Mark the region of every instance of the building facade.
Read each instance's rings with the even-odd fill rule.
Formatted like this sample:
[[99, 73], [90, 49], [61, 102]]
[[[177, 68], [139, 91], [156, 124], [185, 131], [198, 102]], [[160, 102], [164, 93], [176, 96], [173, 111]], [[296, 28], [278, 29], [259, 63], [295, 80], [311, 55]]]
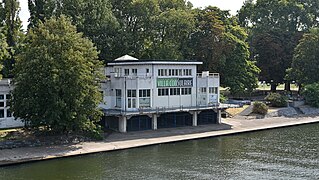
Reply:
[[[198, 73], [197, 66], [203, 62], [167, 60], [163, 61], [159, 60], [139, 60], [133, 57], [126, 55], [107, 64], [104, 70], [106, 79], [101, 84], [101, 93], [103, 93], [103, 102], [98, 106], [103, 110], [105, 115], [101, 121], [106, 128], [112, 129], [121, 132], [147, 130], [178, 127], [185, 126], [194, 126], [208, 124], [218, 124], [221, 122], [220, 117], [220, 110], [227, 108], [219, 103], [219, 74], [213, 73], [206, 71]], [[0, 81], [0, 129], [5, 128], [20, 127], [25, 124], [20, 120], [15, 120], [10, 111], [10, 106], [9, 102], [10, 96], [10, 92], [13, 88], [9, 79], [4, 79]]]
[[99, 106], [104, 109], [105, 117], [103, 121], [107, 127], [122, 132], [144, 130], [185, 126], [195, 126], [203, 124], [220, 124], [220, 111], [222, 108], [219, 102], [219, 74], [206, 72], [197, 73], [197, 66], [202, 64], [202, 62], [190, 61], [178, 61], [174, 60], [170, 61], [150, 60], [141, 60], [128, 56], [124, 56], [107, 64], [105, 71], [106, 80], [102, 84], [101, 90], [103, 91], [103, 103]]

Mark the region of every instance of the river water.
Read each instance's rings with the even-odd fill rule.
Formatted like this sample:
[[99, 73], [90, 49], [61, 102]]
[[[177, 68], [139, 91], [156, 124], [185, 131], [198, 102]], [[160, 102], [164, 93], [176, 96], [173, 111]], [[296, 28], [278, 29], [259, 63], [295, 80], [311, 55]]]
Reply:
[[68, 158], [25, 164], [0, 168], [0, 179], [8, 180], [15, 179], [45, 180], [56, 179], [154, 179], [269, 179], [319, 179], [319, 124], [301, 126], [256, 132], [243, 134], [167, 144], [146, 147], [112, 152], [102, 153], [78, 157]]

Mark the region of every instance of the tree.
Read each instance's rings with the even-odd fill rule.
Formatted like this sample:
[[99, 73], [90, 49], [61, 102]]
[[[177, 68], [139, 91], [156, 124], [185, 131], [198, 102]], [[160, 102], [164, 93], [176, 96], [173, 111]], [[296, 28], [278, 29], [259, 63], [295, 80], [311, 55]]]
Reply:
[[204, 63], [200, 70], [208, 70], [220, 73], [222, 86], [230, 87], [231, 92], [234, 94], [242, 94], [245, 90], [250, 91], [257, 87], [259, 68], [256, 67], [255, 62], [251, 61], [250, 58], [249, 47], [247, 41], [247, 32], [237, 24], [237, 20], [233, 17], [231, 17], [228, 11], [222, 11], [215, 7], [210, 6], [202, 10], [196, 9], [196, 31], [191, 35], [190, 44], [192, 54], [190, 57], [204, 62]]
[[61, 1], [53, 0], [29, 0], [30, 20], [29, 28], [35, 27], [38, 22], [43, 22], [52, 16], [57, 16], [64, 15], [71, 18], [72, 23], [76, 26], [79, 32], [83, 32], [84, 36], [90, 38], [97, 47], [100, 52], [99, 57], [102, 60], [108, 59], [109, 57], [112, 42], [116, 33], [116, 29], [118, 28], [118, 23], [112, 12], [112, 7], [109, 0], [65, 0]]
[[[293, 54], [293, 50], [296, 46], [303, 32], [307, 31], [310, 27], [314, 25], [314, 18], [319, 16], [312, 14], [315, 12], [312, 9], [316, 3], [309, 3], [308, 0], [284, 0], [286, 1], [260, 0], [255, 1], [251, 0], [246, 0], [238, 15], [239, 20], [241, 25], [249, 29], [251, 49], [252, 57], [256, 58], [258, 67], [261, 68], [260, 79], [272, 84], [272, 90], [275, 91], [277, 84], [285, 82], [285, 73], [287, 69], [291, 67], [291, 65]], [[289, 90], [290, 83], [286, 81], [286, 90]]]
[[8, 46], [8, 50], [9, 54], [5, 60], [4, 58], [4, 64], [3, 75], [6, 77], [11, 77], [13, 76], [12, 71], [16, 60], [16, 56], [18, 53], [19, 49], [21, 46], [23, 41], [24, 35], [22, 31], [22, 26], [21, 21], [19, 18], [19, 9], [20, 11], [19, 2], [16, 0], [5, 0], [3, 1], [4, 7], [3, 18], [4, 32]]
[[304, 35], [297, 47], [296, 47], [293, 59], [291, 71], [291, 75], [298, 83], [303, 85], [307, 84], [318, 83], [319, 81], [318, 73], [319, 71], [319, 58], [318, 60], [319, 54], [318, 50], [319, 46], [319, 28], [314, 28], [316, 29], [311, 29], [309, 33], [304, 34]]
[[[4, 60], [5, 59], [9, 56], [9, 54], [7, 50], [8, 48], [8, 44], [7, 46], [6, 40], [4, 35], [1, 31], [2, 30], [0, 26], [0, 72], [1, 71], [3, 67], [2, 63]], [[0, 78], [1, 80], [2, 76], [0, 73]]]
[[81, 33], [77, 33], [76, 29], [66, 17], [62, 16], [61, 17], [48, 19], [45, 23], [40, 22], [35, 28], [29, 30], [27, 37], [27, 44], [22, 54], [20, 55], [15, 68], [15, 87], [12, 93], [13, 97], [13, 101], [11, 106], [16, 118], [20, 118], [33, 128], [43, 127], [54, 133], [58, 133], [95, 131], [97, 127], [94, 123], [100, 120], [101, 113], [97, 107], [98, 104], [101, 100], [101, 95], [99, 91], [99, 79], [101, 78], [100, 69], [102, 65], [98, 58], [98, 52], [91, 41], [83, 37]]

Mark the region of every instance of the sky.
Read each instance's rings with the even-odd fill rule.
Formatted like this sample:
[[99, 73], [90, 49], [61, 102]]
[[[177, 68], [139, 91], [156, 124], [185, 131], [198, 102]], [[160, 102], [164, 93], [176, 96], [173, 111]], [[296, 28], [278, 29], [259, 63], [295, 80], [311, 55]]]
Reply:
[[[225, 10], [230, 10], [230, 13], [234, 15], [236, 14], [237, 10], [239, 10], [243, 4], [244, 0], [189, 0], [194, 6], [195, 7], [201, 7], [203, 8], [210, 5], [219, 7], [220, 9]], [[27, 27], [29, 17], [28, 6], [28, 0], [19, 0], [20, 2], [21, 9], [20, 13], [20, 17], [23, 22], [23, 26], [25, 30]]]

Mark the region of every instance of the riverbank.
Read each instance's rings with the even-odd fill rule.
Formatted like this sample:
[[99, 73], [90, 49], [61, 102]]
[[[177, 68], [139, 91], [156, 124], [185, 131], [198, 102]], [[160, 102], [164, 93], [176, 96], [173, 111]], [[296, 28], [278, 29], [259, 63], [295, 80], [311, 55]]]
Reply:
[[111, 134], [106, 140], [97, 142], [86, 142], [73, 145], [63, 145], [40, 147], [33, 147], [9, 149], [0, 150], [0, 166], [35, 161], [66, 157], [81, 155], [100, 152], [104, 152], [125, 149], [146, 146], [158, 144], [175, 142], [196, 139], [227, 135], [270, 129], [314, 123], [319, 123], [319, 117], [298, 117], [290, 118], [278, 117], [274, 118], [254, 119], [235, 118], [227, 119], [224, 118], [221, 125], [210, 125], [194, 127], [187, 127], [172, 129], [163, 129], [155, 131], [133, 132], [125, 133], [127, 134], [115, 133]]

